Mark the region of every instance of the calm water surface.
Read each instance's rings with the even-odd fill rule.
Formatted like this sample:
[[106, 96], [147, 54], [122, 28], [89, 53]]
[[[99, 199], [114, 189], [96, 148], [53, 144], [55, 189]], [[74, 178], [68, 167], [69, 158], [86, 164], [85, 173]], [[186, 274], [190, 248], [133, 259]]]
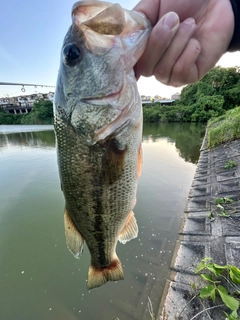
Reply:
[[90, 257], [86, 247], [80, 260], [75, 259], [66, 248], [63, 224], [64, 199], [60, 189], [53, 126], [0, 126], [0, 276], [0, 319], [9, 320], [72, 320], [76, 319], [89, 320], [133, 320], [150, 319], [147, 309], [147, 297], [149, 296], [153, 304], [154, 311], [157, 311], [165, 282], [169, 274], [169, 267], [181, 220], [199, 155], [199, 150], [205, 129], [203, 125], [189, 124], [161, 124], [159, 125], [145, 125], [143, 135], [143, 149], [144, 159], [143, 170], [138, 189], [137, 204], [134, 211], [139, 225], [139, 237], [123, 245], [118, 243], [117, 252], [124, 268], [125, 280], [117, 283], [110, 283], [89, 292], [86, 288], [86, 281]]

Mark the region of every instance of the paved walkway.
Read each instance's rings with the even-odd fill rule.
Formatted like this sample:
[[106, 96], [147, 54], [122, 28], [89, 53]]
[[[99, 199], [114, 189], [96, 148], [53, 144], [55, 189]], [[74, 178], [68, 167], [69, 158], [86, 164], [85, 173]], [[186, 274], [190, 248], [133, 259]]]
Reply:
[[[201, 320], [207, 320], [211, 319], [216, 320], [227, 319], [222, 310], [229, 312], [229, 309], [217, 308], [206, 311], [197, 316], [196, 315], [203, 310], [212, 307], [213, 304], [207, 300], [196, 298], [189, 302], [197, 292], [192, 288], [191, 283], [195, 283], [195, 285], [201, 287], [208, 284], [198, 276], [193, 273], [201, 260], [206, 257], [211, 257], [215, 263], [222, 264], [231, 264], [240, 267], [240, 141], [238, 140], [220, 146], [212, 150], [206, 149], [206, 140], [203, 144], [200, 157], [187, 204], [178, 242], [176, 247], [171, 266], [172, 271], [172, 278], [167, 281], [161, 305], [157, 319], [166, 320], [188, 320], [192, 319]], [[215, 201], [219, 197], [223, 198], [225, 197], [230, 198], [234, 201], [226, 207], [226, 211], [230, 213], [229, 218], [219, 216], [216, 212], [218, 211]], [[224, 168], [226, 164], [229, 160], [236, 162], [236, 166], [229, 170]], [[209, 215], [212, 211], [214, 216], [211, 222]], [[214, 305], [223, 304], [221, 301], [216, 301]]]

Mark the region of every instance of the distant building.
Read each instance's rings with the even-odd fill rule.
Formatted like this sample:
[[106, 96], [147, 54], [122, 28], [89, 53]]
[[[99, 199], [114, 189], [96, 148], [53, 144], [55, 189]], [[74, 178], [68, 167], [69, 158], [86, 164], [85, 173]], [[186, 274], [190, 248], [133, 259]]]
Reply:
[[154, 96], [154, 98], [150, 96], [141, 95], [142, 105], [145, 106], [151, 107], [153, 103], [159, 103], [161, 105], [172, 105], [175, 100], [175, 99], [171, 98], [173, 99], [162, 98], [161, 96], [157, 95]]
[[49, 92], [47, 95], [48, 100], [53, 101], [54, 97], [54, 92]]
[[178, 93], [173, 94], [171, 97], [171, 99], [175, 100], [179, 100], [181, 98], [181, 94], [177, 92]]
[[53, 101], [54, 96], [54, 92], [50, 92], [46, 94], [38, 93], [39, 94], [24, 95], [12, 97], [1, 97], [0, 100], [0, 108], [1, 108], [6, 112], [14, 114], [22, 114], [29, 113], [32, 109], [34, 105], [34, 102], [41, 99]]
[[152, 106], [150, 105], [154, 102], [154, 98], [150, 96], [141, 95], [142, 106], [143, 105], [149, 105]]

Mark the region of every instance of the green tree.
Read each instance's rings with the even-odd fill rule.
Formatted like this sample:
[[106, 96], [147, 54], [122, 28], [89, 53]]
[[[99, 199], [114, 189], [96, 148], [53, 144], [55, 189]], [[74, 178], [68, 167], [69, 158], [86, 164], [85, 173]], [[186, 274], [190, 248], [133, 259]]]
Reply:
[[159, 104], [155, 104], [150, 108], [147, 107], [143, 108], [143, 114], [144, 122], [151, 123], [155, 123], [160, 121], [161, 117], [161, 110], [159, 106]]
[[240, 71], [238, 67], [228, 68], [222, 68], [219, 66], [212, 69], [199, 83], [207, 83], [212, 86], [215, 90], [215, 95], [221, 95], [224, 97], [224, 101], [223, 108], [226, 110], [232, 109], [238, 105], [240, 101], [240, 93], [239, 89], [240, 85]]
[[[238, 67], [230, 68], [222, 68], [218, 66], [214, 68], [197, 83], [188, 85], [182, 90], [181, 99], [176, 104], [180, 111], [176, 114], [176, 122], [179, 117], [177, 115], [181, 114], [181, 121], [206, 121], [212, 117], [220, 116], [230, 109], [234, 108], [240, 104], [240, 70]], [[171, 111], [171, 120], [167, 115], [166, 118], [173, 122], [173, 114]]]
[[236, 84], [225, 92], [224, 96], [226, 103], [224, 104], [224, 108], [227, 110], [234, 108], [235, 106], [239, 106], [240, 104], [240, 79]]
[[32, 110], [30, 113], [21, 115], [19, 113], [18, 115], [12, 114], [7, 113], [0, 108], [0, 124], [53, 124], [53, 104], [51, 101], [42, 99], [35, 102]]
[[194, 108], [195, 109], [192, 115], [191, 116], [191, 120], [194, 121], [198, 121], [205, 122], [211, 118], [216, 117], [221, 115], [225, 112], [223, 108], [224, 100], [223, 96], [220, 95], [206, 96], [202, 94], [199, 98], [197, 102], [195, 103]]
[[205, 82], [210, 84], [213, 88], [215, 88], [218, 93], [221, 93], [228, 89], [233, 87], [238, 81], [240, 78], [239, 70], [238, 67], [227, 68], [223, 68], [219, 66], [217, 66], [209, 71], [202, 79], [201, 82]]
[[18, 124], [20, 123], [20, 119], [18, 115], [11, 114], [4, 111], [0, 108], [0, 125], [3, 124]]
[[197, 84], [191, 84], [189, 85], [188, 85], [182, 89], [180, 103], [184, 105], [190, 105], [195, 103], [196, 101], [196, 95], [198, 87]]
[[37, 101], [36, 101], [31, 112], [22, 116], [21, 121], [22, 124], [53, 124], [53, 106], [52, 102], [48, 100], [41, 99]]
[[209, 83], [202, 81], [201, 81], [197, 84], [196, 101], [201, 97], [201, 95], [211, 96], [216, 94], [216, 89]]

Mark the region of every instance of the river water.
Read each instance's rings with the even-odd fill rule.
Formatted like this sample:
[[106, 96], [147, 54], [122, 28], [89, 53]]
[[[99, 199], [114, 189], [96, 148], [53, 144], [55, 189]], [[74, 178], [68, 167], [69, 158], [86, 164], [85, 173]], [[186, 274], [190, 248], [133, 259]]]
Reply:
[[205, 129], [202, 124], [168, 124], [144, 125], [143, 138], [143, 169], [138, 188], [137, 204], [134, 210], [139, 228], [139, 236], [125, 245], [118, 243], [117, 252], [124, 268], [125, 280], [114, 283], [108, 283], [101, 287], [90, 291], [86, 290], [86, 281], [90, 258], [86, 247], [80, 260], [75, 259], [66, 247], [63, 224], [63, 215], [64, 201], [59, 182], [53, 126], [0, 126], [0, 320], [72, 320], [76, 319], [89, 320], [143, 320], [151, 319], [147, 307], [148, 295], [152, 302], [154, 312], [157, 312], [165, 281], [169, 274], [169, 267], [189, 191], [194, 174]]

